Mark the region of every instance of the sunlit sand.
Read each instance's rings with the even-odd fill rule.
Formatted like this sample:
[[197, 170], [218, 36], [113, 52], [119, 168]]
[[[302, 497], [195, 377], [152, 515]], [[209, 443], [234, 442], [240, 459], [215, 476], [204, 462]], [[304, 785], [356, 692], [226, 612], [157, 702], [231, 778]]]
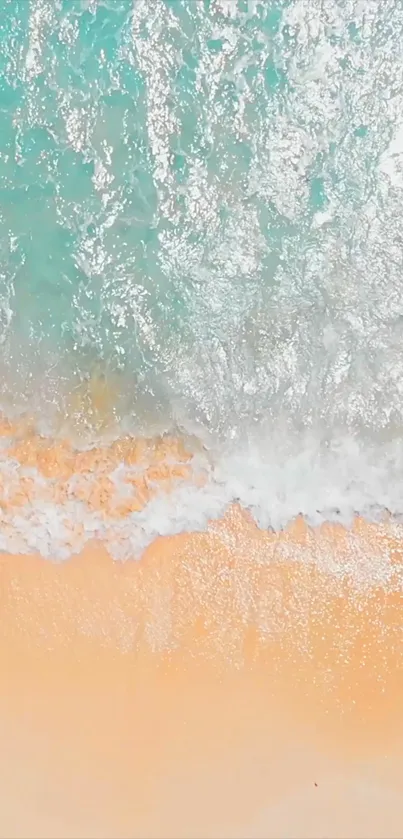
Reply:
[[[403, 836], [403, 648], [401, 590], [401, 546], [390, 525], [369, 525], [358, 518], [351, 533], [330, 524], [312, 532], [299, 519], [283, 534], [264, 534], [236, 507], [222, 521], [212, 524], [208, 532], [156, 540], [140, 562], [113, 563], [100, 543], [89, 544], [80, 555], [60, 564], [32, 556], [2, 555], [0, 562], [1, 622], [0, 657], [1, 800], [0, 835], [4, 837], [242, 837], [399, 837]], [[387, 583], [373, 584], [364, 572], [369, 555], [378, 563], [386, 552], [393, 567]], [[350, 572], [352, 550], [363, 571], [359, 582]]]

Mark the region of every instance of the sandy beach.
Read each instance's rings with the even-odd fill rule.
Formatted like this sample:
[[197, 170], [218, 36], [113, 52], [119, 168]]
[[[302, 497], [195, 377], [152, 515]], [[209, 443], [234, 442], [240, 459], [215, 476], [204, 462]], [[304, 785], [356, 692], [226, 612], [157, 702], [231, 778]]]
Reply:
[[[82, 553], [60, 564], [34, 556], [0, 555], [0, 662], [1, 674], [0, 837], [10, 837], [200, 837], [403, 837], [403, 644], [400, 585], [402, 547], [391, 524], [371, 525], [358, 518], [351, 532], [331, 524], [312, 531], [300, 519], [281, 534], [264, 534], [236, 507], [206, 532], [156, 540], [140, 561], [113, 562], [100, 543], [89, 544]], [[381, 563], [386, 553], [393, 569], [387, 584], [367, 574], [368, 561]]]

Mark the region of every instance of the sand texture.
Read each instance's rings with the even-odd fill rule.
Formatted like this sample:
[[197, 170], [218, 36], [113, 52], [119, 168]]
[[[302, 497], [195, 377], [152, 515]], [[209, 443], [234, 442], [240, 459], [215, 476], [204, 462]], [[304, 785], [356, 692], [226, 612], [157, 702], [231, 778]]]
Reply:
[[312, 531], [299, 519], [283, 534], [264, 534], [236, 507], [222, 521], [213, 523], [208, 531], [155, 540], [140, 562], [113, 562], [100, 543], [89, 544], [80, 555], [60, 564], [34, 556], [0, 555], [0, 726], [2, 747], [0, 761], [0, 837], [173, 837], [177, 839], [235, 837], [403, 837], [403, 712], [402, 547], [391, 522], [374, 526], [357, 519], [351, 532], [330, 524]]

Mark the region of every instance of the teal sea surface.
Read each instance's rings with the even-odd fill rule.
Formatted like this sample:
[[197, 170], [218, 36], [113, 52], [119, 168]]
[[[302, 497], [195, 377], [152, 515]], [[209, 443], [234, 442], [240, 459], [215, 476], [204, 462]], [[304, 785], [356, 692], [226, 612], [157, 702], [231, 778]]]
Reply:
[[[198, 525], [236, 499], [251, 510], [261, 527], [280, 526], [295, 514], [348, 520], [357, 511], [376, 516], [381, 509], [403, 514], [403, 7], [400, 0], [265, 0], [0, 0], [0, 409], [11, 418], [30, 414], [42, 435], [57, 435], [59, 418], [68, 413], [73, 393], [95, 377], [110, 386], [115, 435], [176, 435], [190, 441], [208, 477], [202, 488], [181, 487], [165, 513], [163, 532]], [[95, 440], [89, 416], [81, 416], [90, 446]]]

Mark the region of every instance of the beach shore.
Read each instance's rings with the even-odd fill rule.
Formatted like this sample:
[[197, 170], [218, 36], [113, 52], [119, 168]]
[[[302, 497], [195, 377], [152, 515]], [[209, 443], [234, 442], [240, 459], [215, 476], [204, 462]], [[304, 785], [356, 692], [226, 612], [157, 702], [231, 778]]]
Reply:
[[[403, 645], [401, 593], [402, 547], [390, 528], [357, 519], [351, 532], [331, 524], [312, 531], [299, 519], [282, 534], [264, 534], [236, 507], [207, 531], [155, 540], [139, 562], [113, 562], [100, 543], [89, 544], [81, 554], [59, 564], [34, 556], [0, 555], [0, 629], [1, 837], [184, 837], [240, 837], [403, 837]], [[386, 583], [365, 574], [369, 556], [381, 564], [386, 551], [392, 571]]]

